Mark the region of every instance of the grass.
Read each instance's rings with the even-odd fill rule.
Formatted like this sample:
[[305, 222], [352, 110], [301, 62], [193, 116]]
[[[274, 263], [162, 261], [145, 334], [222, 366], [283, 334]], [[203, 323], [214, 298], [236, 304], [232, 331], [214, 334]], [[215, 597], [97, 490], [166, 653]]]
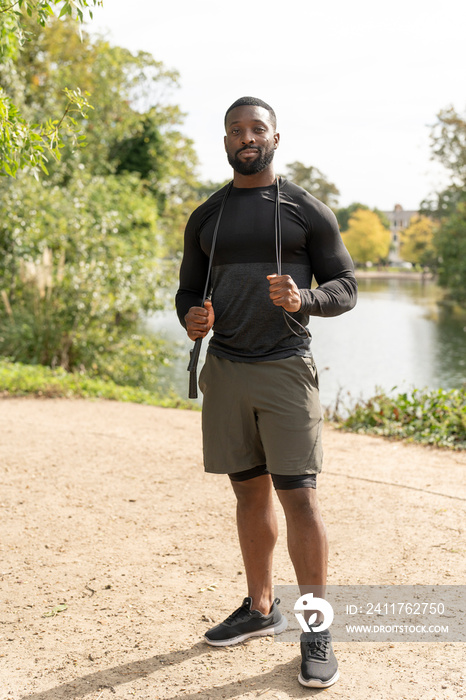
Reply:
[[165, 407], [191, 409], [199, 409], [197, 404], [183, 400], [172, 392], [167, 395], [160, 395], [138, 387], [118, 385], [111, 381], [92, 377], [79, 373], [68, 373], [61, 368], [53, 369], [40, 365], [29, 365], [12, 362], [4, 358], [0, 362], [0, 397], [33, 396], [47, 398], [95, 398], [137, 403]]
[[461, 389], [449, 390], [440, 389], [432, 391], [414, 389], [394, 396], [380, 391], [373, 397], [365, 401], [359, 401], [349, 409], [348, 414], [343, 417], [335, 411], [330, 417], [341, 429], [363, 434], [371, 434], [417, 442], [422, 444], [459, 450], [466, 450], [466, 386]]

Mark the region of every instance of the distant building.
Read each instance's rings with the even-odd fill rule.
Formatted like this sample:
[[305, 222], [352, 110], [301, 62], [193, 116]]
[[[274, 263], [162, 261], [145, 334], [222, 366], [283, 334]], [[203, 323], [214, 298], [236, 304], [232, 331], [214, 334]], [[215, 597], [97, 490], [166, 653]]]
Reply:
[[392, 263], [397, 263], [401, 262], [400, 253], [400, 231], [408, 226], [412, 218], [419, 215], [419, 211], [408, 210], [404, 210], [400, 204], [395, 204], [393, 211], [384, 211], [383, 213], [388, 219], [390, 223], [391, 238], [391, 249], [389, 257], [389, 261]]

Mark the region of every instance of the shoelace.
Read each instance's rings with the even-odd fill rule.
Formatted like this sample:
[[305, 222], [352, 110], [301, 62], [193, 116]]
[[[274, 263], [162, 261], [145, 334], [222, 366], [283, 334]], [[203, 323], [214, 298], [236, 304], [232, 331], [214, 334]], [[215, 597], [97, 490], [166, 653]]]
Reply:
[[312, 658], [321, 660], [325, 660], [327, 657], [330, 641], [328, 637], [324, 635], [317, 634], [311, 639], [306, 639], [305, 643], [306, 645], [306, 656], [307, 660], [311, 660]]
[[238, 621], [240, 617], [250, 617], [249, 612], [250, 613], [249, 609], [246, 605], [242, 605], [232, 613], [228, 616], [224, 622], [224, 624], [231, 624]]

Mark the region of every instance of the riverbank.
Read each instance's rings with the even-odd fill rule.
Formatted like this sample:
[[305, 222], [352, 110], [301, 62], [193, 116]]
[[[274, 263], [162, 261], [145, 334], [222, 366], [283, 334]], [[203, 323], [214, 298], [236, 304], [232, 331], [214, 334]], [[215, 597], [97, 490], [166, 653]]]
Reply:
[[436, 281], [436, 276], [431, 271], [421, 272], [406, 270], [392, 270], [388, 269], [384, 270], [368, 270], [356, 269], [356, 275], [357, 279], [368, 279], [391, 280], [389, 279], [420, 281]]
[[[299, 646], [262, 637], [233, 648], [211, 649], [200, 640], [206, 628], [225, 617], [245, 596], [244, 573], [235, 534], [235, 508], [227, 478], [203, 474], [199, 413], [108, 401], [5, 399], [0, 401], [3, 533], [0, 543], [2, 595], [5, 605], [2, 611], [0, 666], [0, 699], [5, 700], [39, 700], [135, 698], [142, 700], [304, 699], [320, 693], [302, 688], [297, 682]], [[330, 542], [329, 580], [333, 584], [463, 584], [466, 572], [463, 541], [466, 455], [342, 432], [324, 427], [325, 465], [318, 487]], [[342, 679], [324, 693], [327, 699], [382, 700], [389, 698], [455, 700], [464, 692], [464, 644], [369, 643], [335, 643]], [[280, 534], [275, 556], [275, 582], [282, 585], [295, 581], [287, 553], [283, 514], [277, 501]]]

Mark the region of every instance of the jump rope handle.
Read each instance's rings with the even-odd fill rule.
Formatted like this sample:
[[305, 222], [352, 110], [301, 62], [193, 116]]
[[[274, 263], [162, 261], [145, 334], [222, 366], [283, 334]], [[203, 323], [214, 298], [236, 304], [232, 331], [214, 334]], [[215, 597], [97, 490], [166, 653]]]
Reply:
[[202, 344], [202, 338], [197, 338], [194, 343], [193, 347], [190, 351], [190, 358], [189, 363], [187, 369], [189, 373], [189, 391], [188, 395], [190, 399], [195, 399], [198, 397], [197, 386], [197, 368], [201, 346]]

